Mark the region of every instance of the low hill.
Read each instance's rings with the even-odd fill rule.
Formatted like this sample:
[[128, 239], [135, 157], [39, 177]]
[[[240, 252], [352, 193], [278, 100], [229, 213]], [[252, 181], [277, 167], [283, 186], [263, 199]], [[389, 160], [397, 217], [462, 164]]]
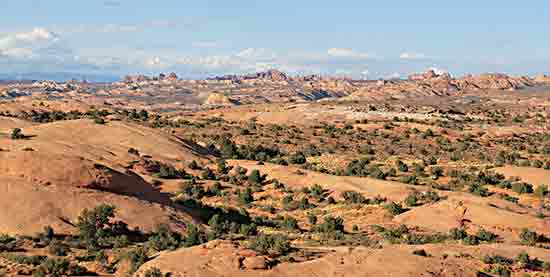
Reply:
[[[170, 199], [144, 180], [141, 176], [127, 169], [128, 165], [138, 157], [127, 152], [130, 147], [136, 149], [142, 154], [157, 160], [173, 164], [209, 158], [199, 153], [199, 147], [181, 141], [167, 133], [126, 122], [109, 122], [104, 125], [96, 124], [90, 120], [63, 121], [39, 125], [27, 125], [22, 122], [10, 120], [2, 120], [0, 143], [2, 147], [0, 154], [0, 189], [2, 193], [0, 220], [0, 232], [15, 234], [32, 234], [40, 230], [46, 225], [51, 225], [61, 232], [72, 230], [70, 223], [85, 208], [90, 208], [102, 203], [112, 204], [118, 207], [119, 217], [134, 227], [138, 227], [142, 230], [150, 230], [157, 224], [163, 222], [175, 225], [191, 221], [191, 216], [170, 207]], [[24, 139], [11, 140], [5, 130], [14, 127], [23, 127]]]

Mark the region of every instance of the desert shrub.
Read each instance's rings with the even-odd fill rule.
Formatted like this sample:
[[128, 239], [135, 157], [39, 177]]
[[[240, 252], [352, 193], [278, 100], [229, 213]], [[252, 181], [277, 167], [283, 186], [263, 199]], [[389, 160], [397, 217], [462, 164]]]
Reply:
[[49, 245], [48, 248], [48, 253], [52, 255], [59, 256], [65, 256], [68, 254], [69, 250], [69, 249], [66, 245], [61, 242], [57, 240], [52, 240]]
[[288, 160], [290, 164], [305, 164], [306, 162], [306, 158], [302, 152], [296, 152], [290, 156]]
[[449, 233], [450, 238], [454, 240], [460, 240], [465, 239], [468, 235], [466, 231], [462, 228], [454, 228], [450, 230]]
[[315, 214], [308, 213], [307, 216], [307, 220], [309, 224], [314, 225], [316, 224], [318, 220], [317, 216], [313, 215]]
[[216, 174], [209, 168], [207, 167], [205, 167], [201, 173], [201, 179], [206, 180], [216, 180], [217, 178]]
[[425, 165], [422, 163], [415, 163], [413, 164], [414, 168], [414, 174], [417, 176], [421, 176], [419, 177], [425, 176]]
[[112, 238], [111, 239], [112, 247], [116, 249], [121, 248], [123, 248], [129, 246], [131, 243], [127, 235], [120, 235]]
[[526, 228], [522, 230], [519, 236], [520, 240], [520, 243], [524, 245], [534, 246], [535, 244], [539, 242], [540, 238], [540, 237], [537, 233]]
[[94, 120], [94, 123], [101, 125], [102, 125], [106, 123], [104, 119], [100, 117], [96, 117]]
[[206, 240], [204, 234], [199, 231], [198, 227], [192, 224], [187, 224], [185, 238], [183, 239], [182, 246], [187, 247], [198, 245], [205, 242]]
[[335, 199], [331, 196], [329, 196], [326, 200], [327, 204], [332, 205], [332, 204], [336, 204], [337, 203]]
[[313, 232], [321, 233], [325, 239], [342, 239], [344, 230], [344, 224], [343, 226], [344, 220], [340, 217], [334, 217], [329, 215], [324, 218], [324, 223], [314, 226], [312, 229]]
[[115, 225], [111, 222], [113, 220], [115, 212], [115, 207], [110, 205], [102, 204], [91, 210], [85, 209], [83, 210], [77, 220], [77, 224], [76, 225], [79, 231], [79, 239], [89, 248], [96, 248], [100, 247], [100, 240], [104, 240], [113, 235], [113, 231]]
[[396, 228], [391, 228], [387, 229], [380, 226], [371, 226], [375, 231], [380, 232], [383, 238], [391, 243], [397, 243], [402, 242], [403, 237], [408, 234], [409, 234], [409, 230], [407, 226], [403, 224]]
[[308, 199], [307, 197], [304, 197], [299, 200], [298, 205], [299, 209], [304, 210], [310, 209], [315, 207], [315, 205], [311, 204]]
[[413, 207], [418, 205], [418, 199], [416, 194], [414, 193], [410, 194], [409, 194], [404, 201], [406, 206], [410, 207]]
[[537, 168], [542, 168], [543, 166], [543, 162], [540, 160], [534, 160], [531, 162], [531, 166]]
[[23, 139], [24, 137], [24, 136], [21, 129], [19, 128], [14, 128], [11, 132], [10, 136], [12, 140]]
[[530, 184], [522, 182], [516, 182], [512, 184], [512, 190], [517, 193], [520, 194], [534, 193], [533, 192], [533, 186]]
[[497, 235], [486, 230], [482, 228], [477, 231], [476, 236], [479, 240], [479, 241], [488, 242], [494, 242], [497, 238], [498, 237]]
[[387, 174], [382, 171], [378, 166], [374, 166], [370, 168], [370, 170], [369, 177], [382, 180], [385, 180], [387, 176]]
[[181, 185], [178, 192], [189, 197], [193, 199], [197, 199], [198, 200], [202, 198], [207, 195], [207, 193], [201, 185], [196, 184], [196, 181], [193, 179], [190, 180], [185, 182]]
[[395, 216], [396, 215], [398, 215], [406, 211], [401, 205], [394, 202], [390, 202], [390, 203], [385, 205], [384, 208], [391, 214]]
[[490, 273], [500, 277], [510, 277], [511, 275], [511, 271], [508, 267], [501, 265], [495, 265], [490, 268]]
[[416, 250], [415, 250], [411, 253], [414, 255], [416, 255], [424, 257], [428, 257], [428, 253], [423, 249], [418, 249]]
[[368, 166], [370, 163], [370, 159], [364, 158], [363, 159], [351, 161], [347, 166], [345, 170], [345, 175], [350, 176], [358, 176], [365, 177], [369, 175], [369, 170]]
[[501, 196], [502, 199], [513, 203], [517, 203], [519, 202], [519, 198], [511, 196], [507, 194]]
[[431, 157], [426, 158], [424, 161], [425, 164], [430, 165], [436, 165], [437, 163], [437, 158], [433, 156], [429, 156]]
[[473, 194], [482, 197], [488, 197], [490, 194], [487, 188], [486, 188], [479, 183], [475, 182], [476, 183], [473, 183], [469, 186], [468, 191]]
[[485, 255], [482, 260], [486, 264], [495, 264], [508, 265], [512, 265], [514, 261], [511, 259], [498, 255]]
[[65, 259], [46, 259], [40, 266], [36, 271], [42, 272], [49, 276], [62, 276], [66, 275], [71, 276], [77, 276], [86, 273], [86, 269], [75, 264], [70, 263], [70, 261]]
[[15, 238], [5, 234], [0, 234], [0, 250], [2, 250], [6, 248], [13, 248], [9, 246], [11, 245], [14, 245], [16, 241], [16, 239]]
[[160, 269], [159, 269], [155, 267], [149, 269], [144, 272], [143, 277], [163, 277], [163, 274]]
[[320, 185], [316, 184], [312, 186], [311, 187], [309, 190], [309, 194], [313, 197], [318, 200], [321, 200], [324, 196], [324, 190]]
[[540, 184], [542, 185], [536, 186], [538, 187], [534, 190], [534, 194], [538, 197], [543, 198], [549, 195], [550, 195], [550, 189], [549, 191], [548, 186], [544, 185]]
[[159, 164], [159, 171], [154, 174], [155, 177], [165, 179], [177, 179], [184, 178], [188, 175], [182, 170], [178, 170], [176, 169], [172, 166], [164, 164]]
[[400, 160], [397, 160], [395, 164], [399, 171], [402, 172], [406, 172], [408, 171], [408, 167], [405, 163]]
[[362, 204], [366, 202], [366, 198], [360, 193], [355, 191], [344, 191], [341, 195], [344, 200], [346, 204]]
[[237, 194], [238, 196], [239, 203], [244, 204], [242, 205], [247, 205], [253, 202], [254, 200], [252, 193], [252, 190], [248, 187], [243, 191], [241, 193], [240, 189]]
[[212, 186], [208, 188], [208, 194], [210, 195], [217, 196], [221, 196], [222, 190], [222, 186], [220, 182], [215, 182]]
[[516, 256], [515, 261], [523, 268], [531, 270], [537, 270], [541, 269], [544, 265], [544, 263], [536, 258], [531, 258], [528, 254], [527, 252], [523, 251]]
[[134, 155], [136, 156], [140, 156], [139, 150], [138, 150], [134, 148], [129, 148], [128, 150], [128, 154]]
[[232, 168], [228, 166], [225, 159], [221, 158], [223, 159], [219, 159], [216, 161], [217, 169], [221, 174], [227, 174], [231, 169]]
[[366, 155], [374, 155], [375, 153], [375, 149], [371, 146], [369, 145], [365, 145], [360, 148], [360, 153]]
[[472, 235], [468, 235], [463, 239], [463, 243], [466, 245], [477, 245], [479, 244], [479, 240], [477, 236]]
[[12, 254], [7, 254], [2, 256], [4, 257], [4, 258], [15, 263], [25, 265], [37, 266], [47, 259], [47, 257], [45, 256], [37, 256], [39, 255], [31, 256]]
[[222, 221], [221, 217], [219, 214], [215, 214], [209, 219], [208, 224], [210, 227], [212, 236], [216, 238], [221, 236], [222, 234], [226, 232], [227, 227], [224, 221]]
[[239, 133], [241, 134], [239, 135], [243, 135], [247, 136], [245, 135], [250, 135], [251, 133], [248, 129], [244, 128], [242, 129], [240, 129]]
[[435, 178], [439, 178], [439, 177], [443, 176], [443, 171], [441, 167], [434, 166], [436, 167], [432, 167], [430, 170], [431, 175]]
[[130, 263], [129, 273], [134, 273], [138, 268], [146, 262], [148, 261], [149, 257], [148, 257], [146, 249], [143, 247], [139, 247], [137, 248], [132, 250], [126, 253], [126, 257], [125, 257]]
[[257, 228], [256, 224], [252, 223], [250, 224], [244, 224], [240, 225], [239, 234], [243, 235], [244, 236], [249, 236], [256, 235], [257, 233]]
[[192, 160], [188, 165], [189, 169], [193, 170], [197, 170], [201, 168], [200, 167], [196, 161], [194, 160]]
[[416, 175], [405, 175], [400, 178], [400, 182], [413, 185], [418, 185], [418, 177], [417, 179]]
[[288, 216], [281, 222], [281, 227], [287, 230], [292, 231], [298, 229], [298, 223], [296, 219], [292, 217]]
[[39, 233], [38, 236], [41, 241], [45, 241], [47, 242], [51, 241], [54, 237], [55, 233], [54, 234], [54, 229], [50, 226], [45, 226], [42, 233]]
[[252, 240], [250, 244], [250, 248], [262, 254], [267, 255], [275, 256], [284, 255], [288, 253], [291, 249], [290, 243], [287, 237], [279, 235], [273, 235], [261, 234]]
[[174, 232], [170, 229], [168, 225], [164, 224], [161, 224], [156, 227], [156, 231], [149, 237], [148, 244], [154, 249], [158, 251], [162, 251], [168, 249], [173, 250], [179, 247], [182, 239], [180, 235]]
[[248, 177], [248, 181], [252, 184], [261, 184], [263, 181], [263, 179], [259, 171], [259, 170], [254, 169], [256, 170], [252, 170], [249, 176]]

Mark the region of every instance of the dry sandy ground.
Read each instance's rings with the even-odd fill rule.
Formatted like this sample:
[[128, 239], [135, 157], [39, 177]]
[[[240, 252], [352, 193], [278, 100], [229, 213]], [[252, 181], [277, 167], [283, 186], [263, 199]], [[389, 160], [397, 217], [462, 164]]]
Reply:
[[[495, 245], [483, 245], [475, 247], [471, 247], [454, 244], [443, 244], [416, 246], [398, 245], [389, 245], [381, 249], [373, 249], [359, 248], [348, 251], [344, 250], [336, 251], [316, 260], [300, 263], [283, 263], [269, 270], [258, 270], [250, 269], [258, 266], [264, 258], [256, 255], [231, 242], [219, 241], [213, 241], [204, 245], [164, 253], [142, 266], [136, 275], [140, 275], [148, 269], [154, 267], [160, 268], [165, 272], [171, 272], [172, 276], [199, 276], [203, 277], [234, 276], [297, 276], [310, 277], [351, 276], [477, 276], [477, 271], [485, 268], [480, 259], [485, 255], [500, 255], [511, 258], [523, 251], [527, 251], [531, 257], [536, 257], [542, 260], [550, 260], [550, 252], [543, 249], [530, 248], [521, 246]], [[423, 257], [411, 254], [414, 249], [423, 249], [431, 256]]]
[[173, 162], [185, 162], [207, 158], [196, 152], [196, 146], [185, 143], [166, 133], [130, 123], [113, 121], [103, 125], [99, 125], [90, 120], [63, 121], [31, 126], [15, 120], [2, 118], [0, 130], [8, 130], [14, 127], [23, 127], [23, 132], [29, 138], [18, 140], [12, 140], [5, 134], [0, 137], [0, 144], [3, 148], [0, 152], [0, 198], [0, 233], [19, 234], [33, 234], [41, 230], [46, 225], [52, 225], [57, 232], [69, 232], [74, 229], [70, 224], [84, 208], [92, 208], [101, 203], [113, 204], [118, 207], [118, 216], [130, 225], [148, 231], [161, 222], [180, 225], [193, 219], [187, 214], [170, 208], [168, 196], [160, 192], [136, 174], [125, 169], [129, 162], [137, 158], [127, 153], [130, 147], [136, 148], [143, 154], [149, 155], [157, 160]]
[[[543, 234], [550, 234], [550, 221], [537, 218], [535, 209], [527, 207], [521, 207], [510, 202], [500, 199], [496, 196], [484, 198], [461, 192], [437, 192], [447, 198], [436, 203], [414, 208], [394, 218], [393, 222], [422, 227], [432, 231], [447, 232], [452, 228], [458, 227], [461, 220], [465, 219], [469, 221], [468, 226], [474, 231], [481, 227], [497, 234], [506, 241], [517, 241], [519, 232], [525, 227]], [[342, 191], [353, 190], [359, 192], [370, 198], [380, 195], [394, 201], [402, 201], [414, 190], [427, 190], [426, 187], [408, 185], [394, 182], [365, 178], [342, 176], [334, 176], [300, 169], [290, 166], [282, 166], [270, 164], [260, 165], [251, 161], [229, 161], [230, 164], [238, 164], [249, 169], [258, 169], [263, 174], [268, 174], [269, 178], [274, 178], [291, 187], [296, 188], [307, 187], [318, 184], [331, 191], [334, 196], [339, 196]]]
[[495, 168], [494, 171], [502, 174], [508, 178], [513, 177], [520, 177], [524, 181], [534, 185], [535, 187], [539, 185], [544, 184], [550, 187], [550, 170], [546, 170], [541, 168], [523, 167], [504, 166], [506, 167]]

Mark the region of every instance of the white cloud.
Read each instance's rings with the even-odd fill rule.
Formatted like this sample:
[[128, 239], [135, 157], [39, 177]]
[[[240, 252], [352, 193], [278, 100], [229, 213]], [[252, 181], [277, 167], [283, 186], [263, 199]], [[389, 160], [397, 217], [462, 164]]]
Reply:
[[12, 34], [0, 38], [0, 55], [15, 58], [40, 58], [44, 56], [54, 56], [60, 53], [63, 48], [58, 44], [59, 40], [58, 35], [44, 28], [34, 28], [32, 31]]
[[400, 59], [411, 60], [425, 59], [426, 57], [426, 55], [422, 53], [415, 53], [405, 52], [400, 55]]
[[146, 67], [150, 69], [158, 69], [160, 70], [165, 69], [171, 66], [172, 65], [168, 63], [162, 58], [157, 56], [155, 57], [154, 57], [146, 59], [144, 64], [145, 66]]
[[357, 52], [351, 49], [343, 48], [331, 48], [326, 51], [329, 56], [343, 58], [351, 58], [366, 59], [372, 57], [369, 55], [370, 54]]
[[274, 52], [263, 48], [247, 48], [234, 55], [237, 57], [244, 59], [270, 60], [275, 59], [277, 56]]
[[399, 79], [401, 78], [401, 74], [400, 74], [396, 72], [394, 73], [393, 73], [385, 77], [384, 79]]

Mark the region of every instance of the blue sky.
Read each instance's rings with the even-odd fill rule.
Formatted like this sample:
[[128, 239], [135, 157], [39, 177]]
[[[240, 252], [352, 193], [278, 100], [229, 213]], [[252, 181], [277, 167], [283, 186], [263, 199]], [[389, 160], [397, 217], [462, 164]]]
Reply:
[[130, 73], [153, 73], [173, 71], [186, 78], [197, 78], [223, 74], [252, 72], [274, 68], [293, 74], [313, 73], [350, 75], [359, 78], [375, 78], [405, 75], [433, 67], [459, 75], [469, 72], [474, 73], [498, 71], [513, 74], [550, 73], [550, 3], [546, 1], [440, 1], [427, 0], [419, 1], [321, 1], [299, 0], [257, 1], [105, 0], [92, 1], [56, 0], [3, 0], [0, 16], [0, 73], [19, 72], [56, 72], [99, 73], [118, 75]]

